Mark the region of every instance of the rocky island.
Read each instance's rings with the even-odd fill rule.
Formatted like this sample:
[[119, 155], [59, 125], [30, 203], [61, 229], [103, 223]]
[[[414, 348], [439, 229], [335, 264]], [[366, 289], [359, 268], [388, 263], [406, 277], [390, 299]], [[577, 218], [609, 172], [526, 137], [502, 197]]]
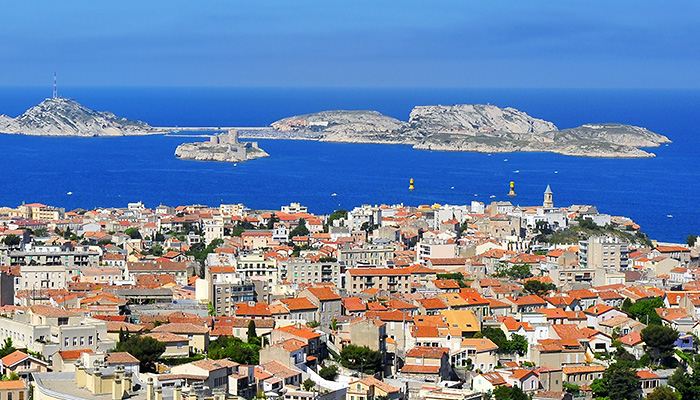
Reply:
[[411, 112], [407, 122], [383, 115], [376, 111], [327, 111], [290, 117], [271, 123], [271, 130], [243, 132], [246, 137], [298, 139], [309, 139], [333, 142], [406, 144], [418, 149], [449, 151], [471, 151], [493, 153], [524, 151], [537, 152], [552, 152], [566, 155], [594, 157], [627, 158], [653, 157], [655, 155], [639, 148], [657, 147], [661, 144], [671, 142], [668, 138], [637, 126], [610, 123], [596, 124], [586, 124], [576, 128], [560, 130], [551, 122], [536, 118], [514, 108], [502, 108], [492, 105], [416, 106]]
[[58, 97], [47, 99], [29, 109], [21, 115], [15, 118], [0, 114], [0, 133], [42, 136], [80, 136], [84, 137], [103, 136], [116, 136], [162, 134], [166, 132], [162, 129], [153, 127], [144, 122], [120, 117], [110, 112], [101, 112], [92, 110], [69, 98]]
[[232, 130], [225, 134], [212, 136], [208, 142], [183, 143], [176, 148], [175, 155], [182, 159], [202, 161], [241, 162], [253, 159], [267, 157], [270, 155], [258, 147], [257, 142], [238, 142], [238, 131]]

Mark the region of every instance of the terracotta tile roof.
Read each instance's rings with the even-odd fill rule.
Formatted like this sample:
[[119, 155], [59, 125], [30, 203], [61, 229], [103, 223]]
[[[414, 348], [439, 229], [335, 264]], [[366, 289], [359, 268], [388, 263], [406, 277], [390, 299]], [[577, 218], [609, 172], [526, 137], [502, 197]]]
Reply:
[[320, 337], [320, 334], [316, 333], [316, 332], [309, 328], [303, 327], [299, 325], [297, 326], [291, 325], [280, 328], [277, 328], [277, 330], [284, 332], [306, 339], [312, 339]]
[[258, 302], [252, 306], [247, 303], [239, 303], [235, 304], [234, 309], [236, 315], [254, 316], [271, 316], [271, 312], [266, 303]]
[[520, 297], [516, 299], [512, 299], [510, 298], [508, 299], [512, 301], [516, 304], [520, 306], [531, 305], [546, 305], [546, 301], [542, 299], [542, 298], [538, 296], [533, 294], [534, 295], [529, 295]]
[[434, 365], [436, 366], [428, 365], [423, 365], [405, 364], [401, 369], [401, 373], [408, 373], [431, 374], [435, 374], [439, 373], [440, 366]]
[[461, 343], [461, 347], [471, 347], [475, 348], [477, 352], [496, 350], [499, 348], [494, 342], [487, 338], [464, 338]]
[[206, 334], [210, 331], [207, 327], [196, 325], [189, 323], [169, 323], [158, 326], [151, 331], [154, 332], [167, 332], [179, 334]]
[[504, 378], [499, 373], [495, 372], [490, 372], [492, 373], [487, 373], [480, 375], [483, 377], [488, 381], [494, 386], [506, 385], [506, 382]]
[[515, 370], [514, 370], [511, 376], [516, 379], [520, 380], [530, 375], [531, 374], [539, 375], [537, 371], [533, 370], [530, 370], [519, 368]]
[[637, 332], [633, 331], [619, 339], [623, 344], [626, 344], [630, 346], [633, 346], [642, 342], [641, 335]]
[[290, 312], [296, 311], [307, 310], [314, 310], [319, 308], [306, 298], [290, 298], [288, 299], [280, 299], [280, 301], [286, 305]]
[[60, 351], [58, 352], [63, 360], [76, 360], [82, 355], [80, 354], [87, 353], [91, 354], [94, 352], [90, 349], [82, 349], [78, 350], [74, 350]]
[[9, 367], [31, 356], [19, 350], [17, 350], [2, 358], [2, 365], [6, 367]]
[[31, 312], [35, 314], [44, 316], [49, 317], [68, 317], [79, 316], [79, 314], [70, 312], [66, 310], [59, 308], [43, 305], [36, 305], [30, 307]]
[[430, 298], [426, 299], [421, 299], [417, 300], [420, 305], [425, 309], [427, 310], [436, 309], [445, 309], [448, 307], [447, 306], [441, 299], [437, 298]]
[[112, 364], [138, 364], [139, 360], [128, 352], [114, 352], [106, 354], [106, 361]]
[[637, 377], [641, 379], [652, 379], [659, 378], [659, 375], [658, 375], [654, 373], [649, 370], [640, 370], [636, 372]]
[[599, 316], [614, 309], [613, 307], [603, 304], [598, 304], [596, 305], [591, 307], [584, 311], [586, 314], [590, 314], [594, 315]]
[[572, 290], [568, 292], [568, 295], [575, 299], [593, 298], [597, 297], [597, 295], [591, 291], [587, 289], [583, 290]]
[[326, 301], [339, 300], [342, 298], [339, 296], [328, 287], [312, 287], [307, 289], [309, 292], [321, 301]]
[[18, 380], [0, 381], [0, 390], [18, 390], [27, 389], [27, 388], [24, 381], [20, 379], [21, 380]]
[[435, 347], [415, 346], [409, 350], [406, 354], [407, 357], [416, 357], [434, 359], [440, 359], [445, 354], [449, 354], [450, 351], [449, 348], [443, 347]]
[[359, 297], [348, 297], [342, 299], [342, 303], [346, 310], [350, 312], [357, 312], [366, 310], [366, 306]]
[[164, 343], [187, 342], [189, 338], [168, 332], [152, 332], [145, 335], [145, 336], [150, 337]]
[[592, 365], [590, 366], [564, 367], [562, 368], [562, 372], [566, 375], [574, 374], [587, 373], [604, 372], [606, 368], [603, 366]]
[[400, 389], [394, 386], [370, 376], [356, 381], [350, 382], [350, 388], [354, 383], [360, 382], [365, 385], [370, 387], [374, 386], [378, 388], [385, 393], [395, 393], [400, 391]]

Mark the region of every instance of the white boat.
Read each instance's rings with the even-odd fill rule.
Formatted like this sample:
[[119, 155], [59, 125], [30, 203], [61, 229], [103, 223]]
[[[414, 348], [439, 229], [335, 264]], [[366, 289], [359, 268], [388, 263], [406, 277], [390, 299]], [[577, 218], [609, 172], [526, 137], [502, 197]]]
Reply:
[[71, 191], [67, 192], [67, 195], [72, 195], [73, 193], [74, 192]]
[[496, 196], [495, 195], [491, 195], [490, 198], [495, 198]]
[[331, 196], [333, 197], [337, 196], [337, 193], [332, 193]]
[[673, 218], [673, 215], [669, 214], [666, 216], [669, 218]]

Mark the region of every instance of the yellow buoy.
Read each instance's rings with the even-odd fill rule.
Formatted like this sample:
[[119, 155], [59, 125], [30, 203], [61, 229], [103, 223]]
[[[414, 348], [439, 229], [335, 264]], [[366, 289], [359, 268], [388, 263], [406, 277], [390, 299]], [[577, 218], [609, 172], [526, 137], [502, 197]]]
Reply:
[[517, 196], [517, 195], [514, 190], [514, 181], [511, 181], [510, 184], [510, 190], [508, 194], [508, 196], [513, 197]]
[[414, 190], [414, 180], [415, 179], [411, 178], [409, 184], [409, 190]]

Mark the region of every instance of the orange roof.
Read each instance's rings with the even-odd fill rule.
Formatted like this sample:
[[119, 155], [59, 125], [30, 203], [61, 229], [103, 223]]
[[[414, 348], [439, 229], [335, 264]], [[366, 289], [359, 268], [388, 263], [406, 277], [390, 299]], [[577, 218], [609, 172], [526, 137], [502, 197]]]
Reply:
[[58, 352], [63, 360], [73, 360], [77, 359], [82, 355], [80, 354], [87, 353], [91, 354], [94, 352], [90, 349], [81, 349], [79, 350], [74, 350], [60, 351]]
[[321, 301], [326, 301], [339, 300], [342, 298], [339, 296], [328, 287], [312, 287], [307, 289], [309, 292]]
[[406, 355], [408, 357], [433, 358], [441, 359], [444, 354], [449, 354], [449, 348], [443, 347], [435, 347], [415, 346], [408, 351]]
[[434, 374], [438, 373], [440, 369], [440, 365], [423, 365], [405, 364], [401, 369], [401, 373], [411, 373], [430, 374]]
[[0, 381], [0, 390], [18, 390], [25, 389], [27, 388], [23, 380], [19, 379], [21, 380], [16, 380]]
[[281, 299], [280, 301], [286, 305], [290, 311], [309, 310], [314, 309], [318, 309], [318, 307], [306, 298], [291, 298], [287, 299]]
[[593, 365], [589, 366], [567, 367], [562, 368], [563, 373], [568, 375], [570, 374], [589, 373], [602, 372], [606, 369], [604, 366]]
[[17, 350], [2, 358], [2, 365], [6, 367], [9, 367], [31, 356], [19, 350]]
[[284, 332], [306, 339], [312, 339], [320, 337], [320, 334], [316, 333], [312, 329], [303, 327], [300, 325], [295, 326], [293, 325], [283, 327], [276, 329], [279, 331]]
[[584, 311], [584, 312], [588, 314], [592, 314], [598, 316], [607, 312], [614, 309], [613, 308], [613, 307], [605, 305], [606, 304], [598, 304], [596, 305], [591, 307]]
[[652, 379], [659, 378], [659, 376], [649, 370], [640, 370], [636, 372], [637, 377], [641, 379]]

